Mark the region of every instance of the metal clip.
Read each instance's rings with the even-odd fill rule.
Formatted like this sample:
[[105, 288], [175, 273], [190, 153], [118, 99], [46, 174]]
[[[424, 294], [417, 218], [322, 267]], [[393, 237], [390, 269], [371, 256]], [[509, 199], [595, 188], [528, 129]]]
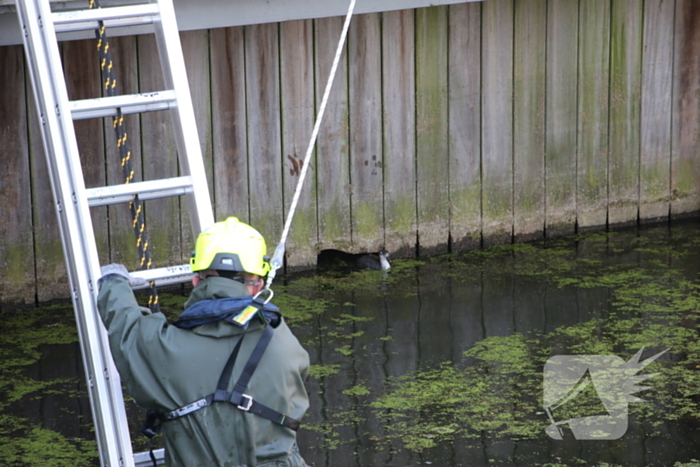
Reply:
[[166, 419], [170, 420], [184, 416], [188, 414], [196, 411], [208, 406], [206, 398], [203, 398], [188, 405], [175, 410], [166, 414]]
[[269, 295], [263, 303], [263, 305], [267, 304], [273, 298], [274, 294], [274, 293], [266, 284], [266, 287], [264, 288], [253, 297], [254, 301], [264, 293], [267, 292]]

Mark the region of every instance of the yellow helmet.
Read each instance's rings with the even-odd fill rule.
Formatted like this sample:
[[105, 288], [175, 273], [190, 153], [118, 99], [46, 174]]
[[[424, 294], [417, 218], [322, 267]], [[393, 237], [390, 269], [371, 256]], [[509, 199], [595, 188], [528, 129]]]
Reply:
[[270, 265], [266, 256], [267, 252], [265, 240], [257, 230], [250, 226], [241, 222], [235, 217], [230, 217], [224, 221], [216, 223], [205, 230], [198, 236], [193, 254], [190, 261], [191, 269], [194, 272], [208, 269], [228, 271], [246, 272], [264, 277], [270, 270]]

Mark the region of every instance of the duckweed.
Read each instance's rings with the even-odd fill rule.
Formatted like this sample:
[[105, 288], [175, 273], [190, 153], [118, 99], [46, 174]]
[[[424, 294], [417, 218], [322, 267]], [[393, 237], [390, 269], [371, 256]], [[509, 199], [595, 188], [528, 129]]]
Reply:
[[[303, 429], [320, 436], [320, 449], [331, 450], [356, 441], [346, 438], [349, 431], [362, 438], [368, 421], [381, 427], [381, 437], [373, 431], [372, 444], [377, 449], [407, 449], [418, 453], [461, 439], [541, 440], [550, 421], [542, 408], [542, 368], [549, 357], [566, 354], [617, 355], [626, 360], [643, 347], [645, 358], [668, 347], [672, 350], [643, 370], [644, 374], [659, 373], [644, 384], [652, 388], [637, 395], [649, 402], [629, 404], [631, 423], [643, 423], [650, 436], [671, 420], [700, 420], [698, 389], [700, 385], [700, 283], [694, 263], [700, 242], [695, 229], [677, 229], [671, 238], [663, 228], [640, 234], [633, 232], [595, 232], [541, 242], [507, 245], [416, 260], [394, 260], [390, 272], [367, 271], [319, 276], [311, 274], [284, 277], [274, 287], [274, 299], [292, 328], [304, 335], [303, 341], [323, 357], [322, 364], [313, 360], [308, 376], [326, 402], [320, 419], [305, 419]], [[400, 363], [416, 344], [412, 333], [423, 332], [405, 321], [400, 328], [382, 313], [404, 313], [403, 307], [418, 306], [432, 288], [450, 280], [455, 289], [463, 285], [497, 283], [509, 277], [573, 295], [583, 290], [602, 294], [604, 307], [580, 322], [558, 326], [548, 332], [534, 331], [482, 338], [430, 367]], [[56, 305], [4, 316], [6, 325], [0, 339], [0, 465], [93, 466], [96, 454], [94, 440], [72, 439], [5, 412], [21, 402], [54, 394], [85, 396], [73, 377], [38, 381], [28, 369], [42, 358], [41, 345], [77, 343], [71, 305]], [[572, 417], [599, 409], [600, 399], [593, 393], [584, 395], [577, 407], [563, 407], [559, 417]], [[179, 314], [186, 297], [182, 294], [161, 294], [162, 311], [171, 319]], [[539, 466], [606, 465], [571, 458], [565, 462], [539, 462]], [[383, 303], [371, 314], [362, 308], [369, 299]], [[700, 461], [676, 462], [673, 467], [700, 467]], [[135, 438], [139, 423], [131, 422]]]

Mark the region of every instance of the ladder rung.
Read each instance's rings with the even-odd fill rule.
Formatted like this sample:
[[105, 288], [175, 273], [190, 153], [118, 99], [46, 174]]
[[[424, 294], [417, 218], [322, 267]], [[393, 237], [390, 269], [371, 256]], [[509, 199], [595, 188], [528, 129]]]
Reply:
[[[130, 273], [133, 277], [145, 279], [147, 282], [155, 281], [157, 286], [163, 286], [177, 284], [191, 281], [193, 274], [188, 263], [183, 265], [179, 265], [160, 268], [136, 271]], [[149, 285], [133, 287], [135, 289], [143, 289], [149, 287]]]
[[154, 17], [159, 15], [159, 6], [155, 3], [105, 8], [60, 12], [52, 13], [52, 18], [54, 22], [54, 26], [57, 33], [86, 30], [95, 29], [99, 28], [98, 21], [104, 21], [105, 27], [125, 27], [149, 24], [154, 23]]
[[121, 109], [122, 114], [129, 114], [162, 110], [168, 110], [176, 100], [175, 92], [171, 90], [157, 92], [117, 96], [73, 101], [69, 102], [69, 106], [73, 120], [107, 117], [117, 115], [117, 109]]
[[[135, 453], [134, 457], [135, 467], [149, 467], [153, 465], [153, 463], [150, 458], [149, 452], [143, 452], [139, 453]], [[164, 449], [160, 449], [152, 451], [157, 461], [157, 465], [165, 465], [164, 456]]]
[[132, 201], [134, 195], [138, 195], [139, 200], [145, 200], [184, 195], [193, 191], [191, 176], [182, 176], [167, 179], [139, 182], [86, 189], [88, 201], [90, 207], [102, 206], [123, 203]]

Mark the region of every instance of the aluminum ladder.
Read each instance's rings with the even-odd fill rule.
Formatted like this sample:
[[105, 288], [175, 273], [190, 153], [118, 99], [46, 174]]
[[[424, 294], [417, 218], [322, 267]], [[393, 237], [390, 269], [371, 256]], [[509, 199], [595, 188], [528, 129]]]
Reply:
[[[184, 195], [187, 201], [194, 236], [214, 222], [212, 209], [172, 0], [152, 0], [146, 3], [78, 11], [51, 12], [49, 0], [17, 0], [16, 4], [43, 138], [68, 272], [101, 463], [103, 467], [152, 466], [148, 453], [133, 454], [119, 377], [111, 357], [106, 332], [98, 314], [96, 300], [100, 267], [89, 207], [129, 202], [136, 196], [142, 200]], [[166, 89], [160, 92], [69, 101], [59, 51], [57, 33], [97, 29], [99, 20], [108, 28], [151, 25], [155, 33]], [[73, 122], [77, 119], [113, 117], [118, 109], [124, 114], [169, 110], [182, 174], [178, 177], [86, 189]], [[160, 285], [184, 282], [191, 277], [189, 264], [131, 273]], [[163, 449], [154, 452], [163, 464]]]

